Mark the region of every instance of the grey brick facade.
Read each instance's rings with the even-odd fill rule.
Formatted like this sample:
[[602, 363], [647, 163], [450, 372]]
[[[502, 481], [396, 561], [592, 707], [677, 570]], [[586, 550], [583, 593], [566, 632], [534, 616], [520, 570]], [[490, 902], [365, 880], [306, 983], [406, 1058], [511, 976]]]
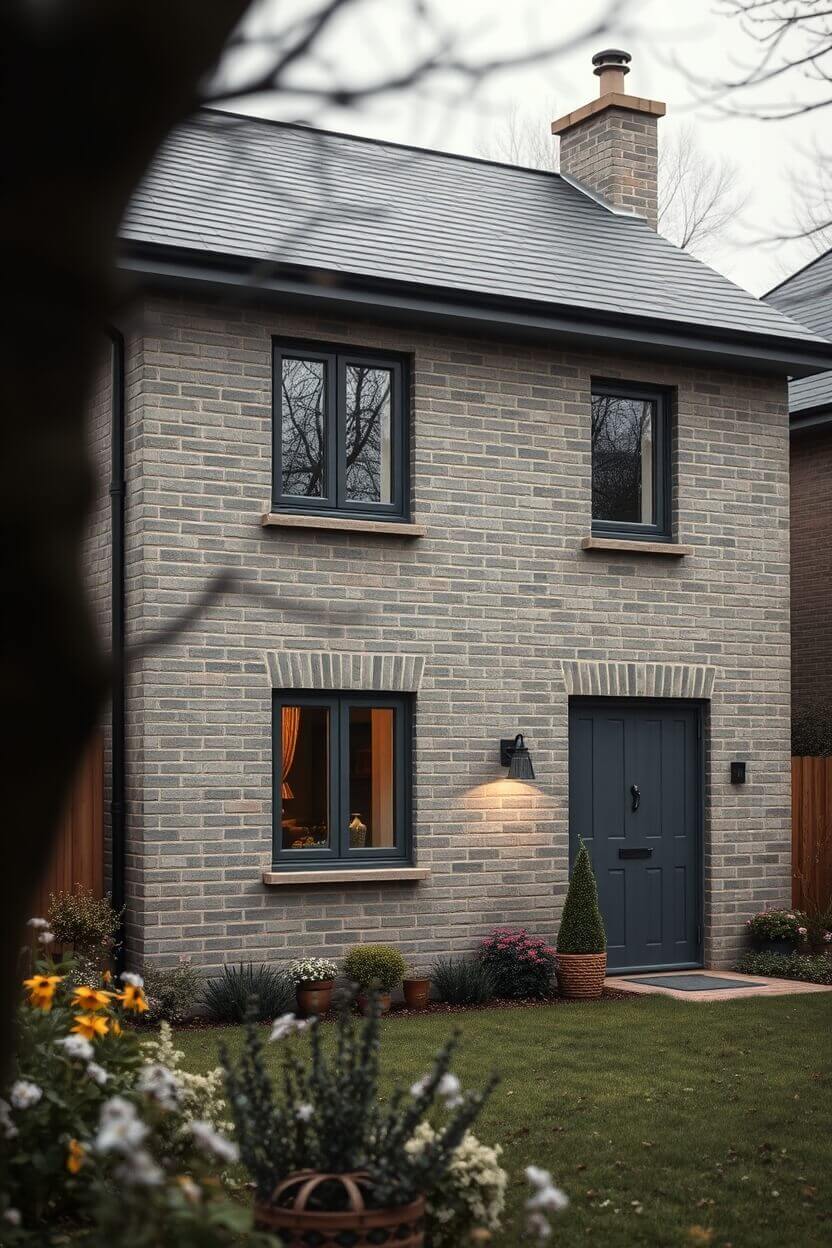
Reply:
[[[736, 950], [746, 917], [761, 906], [789, 901], [789, 713], [788, 420], [785, 380], [575, 351], [319, 318], [266, 308], [161, 297], [149, 303], [128, 342], [128, 637], [134, 643], [193, 601], [218, 569], [233, 569], [239, 582], [186, 633], [135, 670], [129, 690], [129, 940], [131, 957], [172, 962], [185, 951], [204, 969], [241, 958], [280, 960], [304, 953], [338, 954], [358, 939], [394, 940], [417, 966], [437, 953], [466, 951], [495, 923], [522, 924], [553, 938], [567, 882], [568, 828], [567, 710], [575, 684], [706, 698], [705, 960], [725, 966]], [[372, 667], [348, 656], [399, 656], [397, 680], [420, 671], [415, 717], [414, 820], [416, 863], [431, 872], [423, 881], [269, 887], [260, 878], [271, 863], [271, 693], [291, 667], [290, 654], [331, 655], [360, 680], [372, 680]], [[419, 538], [260, 527], [271, 493], [271, 335], [290, 335], [407, 352], [413, 361], [412, 511], [428, 533]], [[683, 559], [581, 550], [590, 529], [590, 379], [596, 376], [669, 385], [678, 395], [674, 451], [675, 537], [695, 549]], [[497, 740], [524, 731], [538, 776], [535, 790], [505, 781]], [[749, 759], [749, 782], [740, 789], [729, 784], [729, 760]]]

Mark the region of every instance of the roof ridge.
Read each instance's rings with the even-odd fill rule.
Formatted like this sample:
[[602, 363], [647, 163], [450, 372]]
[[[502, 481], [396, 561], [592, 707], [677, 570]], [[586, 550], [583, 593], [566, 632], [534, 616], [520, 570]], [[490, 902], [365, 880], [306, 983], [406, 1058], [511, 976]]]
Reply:
[[243, 113], [203, 104], [186, 122], [207, 114], [221, 115], [264, 124], [286, 129], [337, 138], [341, 138], [372, 145], [439, 156], [445, 158], [556, 178], [574, 185], [571, 179], [567, 179], [559, 170], [550, 170], [457, 152], [411, 144], [310, 125], [302, 122], [291, 122], [259, 115]]
[[810, 268], [815, 264], [827, 259], [832, 255], [832, 246], [825, 251], [814, 257], [796, 270], [790, 275], [779, 282], [768, 291], [758, 297], [762, 300], [766, 300], [773, 294]]

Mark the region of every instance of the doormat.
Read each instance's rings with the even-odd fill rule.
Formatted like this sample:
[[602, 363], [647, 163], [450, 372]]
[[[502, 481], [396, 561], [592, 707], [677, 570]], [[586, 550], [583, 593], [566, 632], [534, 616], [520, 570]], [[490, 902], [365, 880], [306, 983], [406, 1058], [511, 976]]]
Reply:
[[704, 973], [692, 973], [661, 976], [651, 976], [632, 978], [622, 981], [688, 992], [721, 990], [761, 987], [765, 986], [757, 981], [722, 978]]

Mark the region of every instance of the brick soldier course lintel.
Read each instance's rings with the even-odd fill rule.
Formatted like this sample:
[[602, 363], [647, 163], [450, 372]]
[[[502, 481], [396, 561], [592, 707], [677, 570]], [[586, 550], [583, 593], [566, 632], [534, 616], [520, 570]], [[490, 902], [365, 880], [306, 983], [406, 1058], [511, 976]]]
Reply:
[[583, 121], [611, 108], [616, 108], [632, 112], [648, 114], [657, 118], [666, 115], [666, 105], [662, 102], [615, 92], [609, 92], [600, 97], [552, 122], [550, 131], [554, 134], [561, 134]]
[[311, 651], [269, 651], [265, 657], [272, 688], [297, 691], [312, 690], [360, 691], [388, 693], [415, 693], [419, 690], [426, 660], [421, 655], [402, 653], [353, 653], [352, 652]]
[[616, 697], [645, 697], [695, 699], [711, 699], [717, 669], [710, 666], [668, 662], [629, 662], [593, 660], [563, 660], [561, 666], [567, 696]]

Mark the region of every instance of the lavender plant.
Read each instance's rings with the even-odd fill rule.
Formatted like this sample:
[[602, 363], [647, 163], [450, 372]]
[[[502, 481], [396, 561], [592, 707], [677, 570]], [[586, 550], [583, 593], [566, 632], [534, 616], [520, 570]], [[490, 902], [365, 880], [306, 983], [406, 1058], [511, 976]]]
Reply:
[[[220, 1057], [226, 1073], [226, 1091], [242, 1159], [254, 1182], [259, 1201], [269, 1201], [278, 1183], [300, 1169], [327, 1174], [367, 1172], [373, 1201], [377, 1207], [399, 1207], [432, 1190], [448, 1171], [453, 1155], [497, 1081], [493, 1076], [482, 1091], [463, 1093], [449, 1066], [459, 1038], [454, 1034], [436, 1056], [432, 1070], [408, 1090], [398, 1087], [384, 1107], [379, 1100], [380, 1008], [374, 993], [370, 1013], [360, 1021], [353, 1016], [349, 996], [339, 1005], [332, 1051], [323, 1046], [317, 1019], [305, 1024], [288, 1014], [274, 1023], [270, 1041], [283, 1043], [280, 1093], [276, 1092], [266, 1068], [263, 1037], [251, 1022], [247, 1025], [243, 1052], [235, 1062], [223, 1047]], [[407, 1146], [420, 1124], [435, 1107], [442, 1106], [447, 1116], [432, 1138], [418, 1153]], [[309, 1054], [305, 1061], [289, 1037], [309, 1028]], [[341, 1185], [321, 1186], [321, 1208], [341, 1194]]]

